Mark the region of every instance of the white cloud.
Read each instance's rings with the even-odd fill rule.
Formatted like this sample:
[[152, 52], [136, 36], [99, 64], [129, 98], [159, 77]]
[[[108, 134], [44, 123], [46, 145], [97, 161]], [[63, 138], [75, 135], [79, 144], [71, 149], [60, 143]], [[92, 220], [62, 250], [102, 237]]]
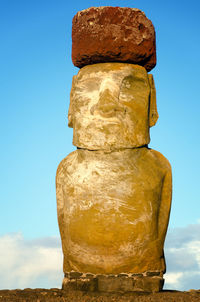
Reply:
[[[62, 267], [62, 255], [60, 239], [56, 237], [39, 238], [32, 240], [28, 240], [23, 238], [22, 234], [7, 234], [0, 237], [0, 285], [1, 289], [5, 289], [24, 288], [28, 287], [35, 288], [40, 287], [47, 288], [56, 287], [60, 288], [63, 276]], [[169, 230], [166, 240], [165, 249], [165, 253], [167, 265], [167, 272], [165, 275], [165, 289], [187, 290], [200, 288], [200, 224], [195, 224], [182, 228], [177, 228]]]
[[177, 272], [179, 273], [170, 273], [166, 274], [165, 279], [165, 283], [167, 283], [172, 289], [176, 289], [180, 287], [181, 286], [180, 281], [181, 277], [182, 279], [183, 273], [181, 272]]
[[165, 253], [167, 265], [167, 272], [165, 276], [165, 288], [168, 289], [186, 290], [193, 289], [200, 289], [200, 224], [195, 224], [182, 228], [178, 228], [170, 230], [167, 236], [165, 247]]
[[62, 279], [63, 275], [62, 270], [62, 253], [58, 238], [45, 238], [37, 240], [25, 240], [21, 234], [8, 234], [0, 237], [0, 283], [1, 289], [6, 288], [10, 289], [32, 287], [32, 288], [39, 287], [49, 288], [52, 287], [61, 287]]

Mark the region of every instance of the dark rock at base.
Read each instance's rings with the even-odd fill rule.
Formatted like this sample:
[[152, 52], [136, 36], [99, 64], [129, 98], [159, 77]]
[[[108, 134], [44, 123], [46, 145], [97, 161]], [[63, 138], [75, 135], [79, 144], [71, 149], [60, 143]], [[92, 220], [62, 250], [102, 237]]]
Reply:
[[145, 272], [141, 274], [131, 274], [121, 273], [117, 275], [109, 274], [108, 275], [100, 274], [97, 275], [90, 273], [70, 272], [65, 274], [62, 285], [62, 289], [67, 290], [77, 290], [91, 292], [117, 293], [140, 292], [158, 292], [162, 290], [164, 283], [163, 274], [160, 272]]
[[147, 271], [146, 274], [148, 276], [160, 276], [160, 272], [158, 271], [159, 272], [155, 272]]
[[71, 272], [70, 271], [69, 276], [71, 279], [76, 278], [77, 278], [81, 277], [82, 273], [77, 272], [73, 271], [75, 272]]
[[123, 62], [141, 65], [149, 72], [156, 64], [156, 54], [155, 31], [152, 22], [147, 18], [143, 12], [138, 9], [123, 7], [92, 7], [79, 12], [74, 16], [72, 24], [72, 60], [74, 65], [81, 68], [83, 66], [97, 63], [110, 62]]

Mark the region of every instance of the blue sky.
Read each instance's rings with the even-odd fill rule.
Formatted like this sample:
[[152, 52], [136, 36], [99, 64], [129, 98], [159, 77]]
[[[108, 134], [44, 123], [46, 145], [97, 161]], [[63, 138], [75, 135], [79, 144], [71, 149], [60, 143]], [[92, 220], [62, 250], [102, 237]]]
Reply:
[[[54, 238], [58, 238], [59, 234], [56, 213], [55, 178], [56, 170], [60, 161], [76, 148], [72, 144], [72, 129], [67, 128], [67, 115], [72, 76], [78, 72], [78, 68], [74, 67], [71, 60], [71, 25], [73, 16], [80, 10], [93, 6], [125, 6], [138, 8], [145, 12], [146, 16], [151, 19], [156, 29], [157, 45], [157, 66], [152, 70], [157, 91], [157, 101], [159, 116], [158, 124], [151, 130], [151, 140], [150, 147], [159, 151], [165, 155], [172, 165], [173, 177], [173, 199], [170, 226], [171, 238], [176, 234], [183, 234], [185, 230], [191, 230], [192, 226], [198, 228], [200, 221], [199, 151], [200, 147], [199, 138], [200, 89], [199, 78], [200, 63], [199, 59], [200, 37], [199, 33], [200, 27], [199, 22], [200, 2], [196, 0], [158, 1], [140, 0], [132, 1], [126, 0], [98, 1], [28, 0], [0, 0], [0, 22], [1, 42], [0, 53], [1, 63], [0, 86], [1, 116], [0, 120], [1, 142], [0, 154], [1, 162], [0, 181], [1, 185], [0, 196], [1, 211], [0, 226], [0, 238], [11, 238], [15, 240], [30, 242], [40, 242], [38, 238]], [[32, 286], [49, 286], [41, 281]], [[4, 287], [14, 287], [14, 285], [5, 284]], [[169, 239], [171, 249], [174, 241]], [[197, 235], [194, 242], [200, 241]], [[196, 251], [200, 251], [199, 245]]]

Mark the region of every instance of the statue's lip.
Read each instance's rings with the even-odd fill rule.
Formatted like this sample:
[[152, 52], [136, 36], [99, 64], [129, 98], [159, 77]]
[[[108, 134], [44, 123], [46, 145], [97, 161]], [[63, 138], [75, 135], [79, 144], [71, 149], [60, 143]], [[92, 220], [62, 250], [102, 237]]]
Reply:
[[[115, 114], [110, 115], [106, 114], [104, 115], [99, 113], [93, 116], [92, 114], [88, 120], [88, 117], [84, 118], [85, 117], [79, 117], [78, 120], [81, 125], [83, 121], [83, 127], [84, 125], [84, 121], [88, 121], [89, 119], [89, 123], [93, 122], [93, 121], [95, 122], [95, 126], [100, 126], [99, 123], [102, 123], [102, 127], [105, 124], [120, 124], [121, 126], [122, 121], [119, 117], [119, 115]], [[94, 124], [90, 125], [93, 127], [94, 127]], [[87, 122], [86, 124], [88, 124]], [[88, 128], [88, 125], [87, 126]]]

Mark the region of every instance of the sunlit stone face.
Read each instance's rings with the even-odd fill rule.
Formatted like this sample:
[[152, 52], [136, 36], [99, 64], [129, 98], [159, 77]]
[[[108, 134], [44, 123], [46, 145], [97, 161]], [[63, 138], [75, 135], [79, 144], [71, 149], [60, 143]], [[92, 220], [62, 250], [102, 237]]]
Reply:
[[144, 145], [149, 143], [149, 113], [150, 93], [151, 89], [147, 72], [143, 67], [137, 65], [121, 63], [104, 63], [86, 66], [79, 71], [78, 75], [74, 77], [71, 93], [71, 97], [69, 115], [69, 125], [74, 128], [73, 142], [75, 146], [92, 150], [105, 149], [130, 148]]

